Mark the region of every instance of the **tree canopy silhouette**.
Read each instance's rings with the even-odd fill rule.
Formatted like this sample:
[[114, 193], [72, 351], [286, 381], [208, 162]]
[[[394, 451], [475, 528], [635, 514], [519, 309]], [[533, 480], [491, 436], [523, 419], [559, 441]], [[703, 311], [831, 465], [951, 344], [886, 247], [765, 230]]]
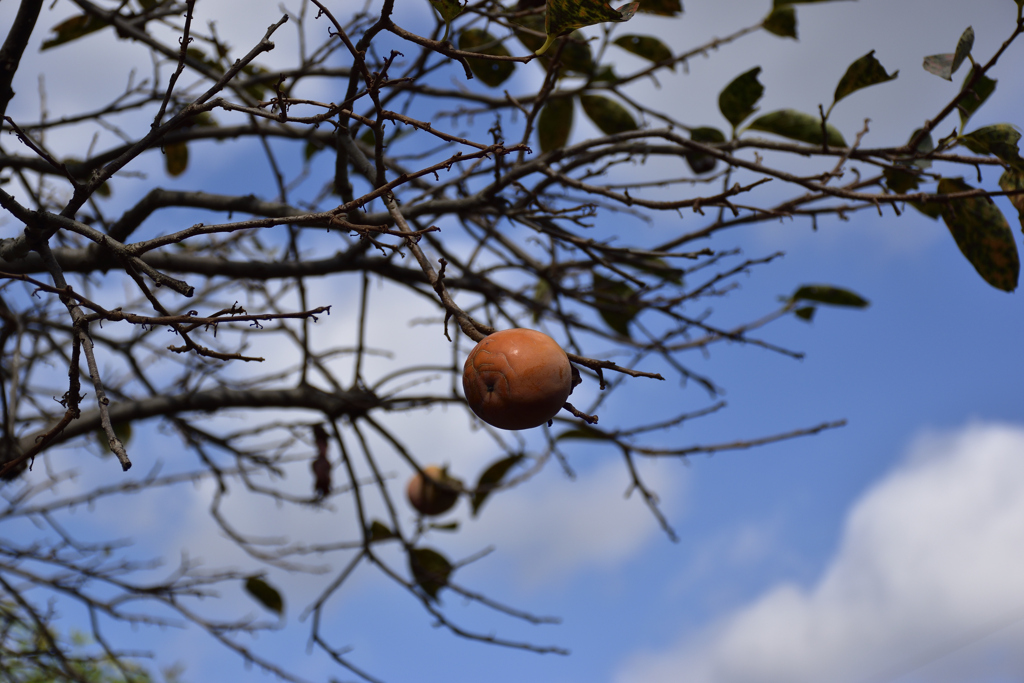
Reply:
[[[720, 345], [749, 345], [797, 359], [802, 354], [772, 342], [767, 328], [790, 315], [809, 321], [822, 307], [865, 308], [869, 301], [838, 283], [798, 283], [771, 308], [738, 323], [727, 311], [739, 278], [775, 262], [779, 253], [748, 257], [722, 243], [734, 229], [773, 222], [917, 211], [946, 224], [956, 246], [987, 284], [1009, 293], [1019, 282], [1017, 239], [992, 197], [1005, 194], [1024, 217], [1024, 168], [1013, 123], [973, 127], [970, 119], [997, 87], [989, 73], [1024, 29], [1021, 0], [1000, 44], [980, 46], [968, 27], [950, 53], [922, 56], [925, 70], [956, 83], [920, 126], [882, 148], [862, 145], [868, 129], [840, 130], [829, 118], [859, 91], [898, 80], [898, 72], [867, 51], [842, 74], [822, 74], [821, 89], [832, 99], [815, 111], [761, 110], [760, 65], [726, 79], [715, 93], [722, 120], [694, 122], [635, 95], [642, 83], [680, 78], [690, 60], [761, 31], [794, 40], [802, 1], [776, 0], [767, 16], [751, 17], [731, 34], [686, 46], [630, 31], [632, 18], [646, 13], [684, 22], [680, 0], [642, 0], [614, 9], [600, 0], [432, 1], [436, 23], [406, 26], [391, 0], [345, 15], [321, 0], [297, 1], [294, 14], [268, 16], [266, 33], [238, 50], [224, 42], [193, 0], [72, 0], [76, 14], [50, 27], [40, 19], [43, 0], [23, 0], [0, 52], [0, 202], [5, 220], [0, 248], [0, 479], [0, 522], [36, 524], [34, 541], [0, 538], [0, 662], [9, 680], [148, 680], [128, 649], [106, 635], [112, 624], [197, 626], [226, 649], [287, 681], [305, 680], [290, 664], [255, 649], [243, 636], [279, 627], [279, 621], [201, 607], [202, 599], [239, 588], [274, 616], [287, 612], [288, 596], [267, 576], [270, 569], [309, 572], [319, 596], [295, 612], [308, 619], [311, 644], [337, 665], [371, 681], [375, 674], [321, 628], [325, 612], [358, 572], [377, 571], [455, 636], [543, 653], [563, 649], [466, 626], [447, 609], [446, 594], [481, 605], [504, 618], [543, 624], [552, 618], [529, 614], [460, 581], [460, 569], [481, 555], [453, 560], [443, 546], [460, 522], [441, 516], [459, 499], [481, 515], [489, 498], [523, 485], [545, 466], [565, 466], [566, 445], [581, 441], [620, 456], [633, 486], [670, 539], [675, 534], [642, 467], [645, 461], [740, 449], [837, 428], [834, 419], [716, 443], [681, 443], [673, 428], [723, 409], [720, 386], [689, 361]], [[537, 438], [491, 428], [467, 408], [459, 379], [471, 348], [497, 330], [541, 329], [561, 344], [576, 375], [570, 399]], [[121, 540], [93, 540], [68, 529], [63, 518], [75, 508], [198, 482], [212, 482], [209, 516], [250, 566], [204, 568], [188, 556], [162, 574]], [[8, 115], [16, 77], [32, 60], [25, 48], [42, 33], [44, 52], [113, 38], [133, 46], [136, 67], [118, 95], [102, 106], [40, 114], [34, 121]], [[407, 415], [457, 413], [464, 433], [488, 433], [495, 451], [480, 472], [439, 473], [445, 447], [409, 432]], [[288, 536], [270, 536], [229, 503], [249, 496], [295, 512]], [[655, 383], [668, 382], [690, 398], [635, 418], [607, 409], [615, 397], [635, 402]], [[80, 604], [90, 618], [89, 644], [65, 641], [52, 629], [54, 596]], [[154, 467], [150, 442], [173, 439], [178, 456], [164, 471]], [[371, 330], [407, 330], [391, 337], [407, 354], [395, 360], [372, 342]], [[326, 510], [348, 520], [330, 541], [316, 529]], [[428, 335], [449, 344], [445, 359], [415, 355]], [[301, 36], [297, 55], [281, 55], [274, 40], [293, 29]], [[418, 476], [417, 495], [434, 501], [416, 513], [405, 498], [406, 483]], [[1003, 168], [998, 185], [976, 187], [981, 167]], [[88, 487], [60, 486], [83, 467], [91, 473]], [[113, 453], [117, 462], [71, 455]]]

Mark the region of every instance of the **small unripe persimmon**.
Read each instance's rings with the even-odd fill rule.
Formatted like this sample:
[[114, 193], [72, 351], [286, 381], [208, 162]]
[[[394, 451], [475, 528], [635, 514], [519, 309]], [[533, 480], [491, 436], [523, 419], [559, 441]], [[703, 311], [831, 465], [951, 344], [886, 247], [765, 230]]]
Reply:
[[407, 497], [412, 507], [425, 516], [434, 516], [442, 514], [451, 509], [457, 502], [462, 484], [459, 480], [449, 475], [445, 469], [435, 465], [424, 467], [423, 474], [418, 472], [409, 480], [406, 491]]
[[511, 329], [494, 333], [479, 342], [469, 355], [464, 367], [463, 386], [468, 404], [476, 415], [492, 426], [507, 430], [521, 430], [540, 426], [554, 417], [563, 406], [572, 390], [572, 370], [566, 354], [552, 338], [538, 331], [526, 329]]

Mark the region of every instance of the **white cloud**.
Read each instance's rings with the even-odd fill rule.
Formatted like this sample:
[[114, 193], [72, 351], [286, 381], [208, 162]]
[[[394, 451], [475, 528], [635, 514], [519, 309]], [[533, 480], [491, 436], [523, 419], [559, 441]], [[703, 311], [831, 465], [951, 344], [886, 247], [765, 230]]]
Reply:
[[817, 583], [809, 587], [783, 582], [702, 633], [684, 635], [670, 651], [636, 654], [618, 674], [620, 683], [672, 681], [727, 683], [826, 681], [834, 683], [900, 679], [926, 666], [929, 680], [982, 681], [1024, 670], [1024, 653], [1019, 645], [1018, 621], [1024, 614], [1024, 429], [1001, 426], [973, 426], [953, 434], [928, 436], [919, 440], [906, 462], [866, 493], [849, 512], [838, 551]]
[[[478, 522], [468, 525], [461, 536], [460, 543], [495, 544], [500, 561], [515, 572], [517, 580], [528, 589], [559, 581], [594, 568], [613, 568], [638, 554], [650, 541], [666, 542], [656, 521], [637, 492], [625, 499], [630, 480], [626, 466], [616, 458], [609, 458], [606, 462], [579, 472], [575, 481], [569, 481], [552, 462], [543, 474], [522, 488], [496, 497], [485, 504]], [[684, 490], [683, 478], [677, 463], [654, 463], [642, 473], [647, 482], [656, 482], [656, 490], [663, 502], [662, 509], [670, 519], [678, 522], [681, 496]], [[600, 455], [611, 456], [610, 450]], [[485, 571], [494, 571], [491, 564]]]

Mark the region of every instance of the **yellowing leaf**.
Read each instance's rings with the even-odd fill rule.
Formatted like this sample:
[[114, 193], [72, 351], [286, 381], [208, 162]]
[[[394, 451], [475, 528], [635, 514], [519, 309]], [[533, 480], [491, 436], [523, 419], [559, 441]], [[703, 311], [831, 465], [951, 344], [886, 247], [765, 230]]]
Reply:
[[445, 33], [441, 41], [447, 41], [450, 34], [451, 22], [462, 13], [463, 8], [458, 0], [430, 0], [431, 4], [440, 15], [445, 24]]
[[[595, 67], [590, 46], [583, 34], [574, 30], [562, 51], [560, 57], [560, 70], [564, 72], [571, 72], [586, 76], [591, 75]], [[545, 42], [544, 38], [539, 35], [544, 33], [544, 19], [537, 15], [524, 15], [513, 20], [513, 29], [517, 37], [529, 50], [536, 52]], [[546, 69], [551, 67], [550, 55], [545, 55], [540, 58]]]
[[576, 29], [604, 22], [621, 22], [629, 20], [637, 10], [640, 3], [636, 1], [628, 3], [614, 10], [602, 0], [546, 0], [545, 27], [546, 39], [543, 45], [536, 51], [537, 56], [543, 54], [558, 37], [569, 33]]
[[1024, 163], [1019, 154], [1018, 143], [1022, 134], [1011, 124], [995, 124], [980, 128], [959, 138], [959, 142], [977, 154], [991, 154], [1007, 164], [1020, 166]]
[[510, 19], [515, 34], [527, 49], [535, 52], [544, 44], [545, 39], [537, 33], [543, 34], [544, 30], [544, 19], [538, 15], [529, 14]]

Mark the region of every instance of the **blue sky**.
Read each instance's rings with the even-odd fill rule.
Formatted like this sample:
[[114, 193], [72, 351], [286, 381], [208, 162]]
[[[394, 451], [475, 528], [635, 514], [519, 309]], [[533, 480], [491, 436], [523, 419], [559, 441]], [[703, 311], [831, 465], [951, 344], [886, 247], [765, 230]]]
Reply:
[[[329, 613], [334, 642], [353, 645], [353, 661], [387, 681], [509, 681], [643, 683], [684, 680], [715, 683], [936, 681], [1001, 683], [1024, 676], [1024, 439], [1020, 388], [1024, 382], [1020, 350], [1024, 329], [1019, 297], [987, 286], [963, 258], [943, 225], [909, 211], [902, 217], [862, 213], [847, 221], [821, 220], [816, 233], [802, 222], [741, 228], [709, 246], [740, 245], [748, 258], [783, 250], [786, 258], [743, 279], [727, 315], [752, 316], [804, 283], [830, 283], [850, 288], [873, 302], [866, 311], [821, 310], [811, 324], [787, 319], [764, 333], [772, 342], [807, 353], [801, 362], [753, 348], [721, 347], [689, 362], [727, 389], [728, 409], [664, 436], [673, 444], [733, 440], [845, 418], [849, 425], [814, 437], [688, 461], [643, 463], [681, 540], [671, 544], [638, 499], [622, 499], [629, 477], [615, 452], [581, 445], [570, 450], [575, 481], [551, 466], [528, 485], [492, 500], [476, 522], [461, 505], [462, 534], [430, 540], [459, 558], [494, 543], [496, 552], [459, 573], [465, 583], [509, 605], [562, 618], [561, 625], [528, 626], [482, 614], [449, 596], [445, 604], [471, 624], [510, 638], [567, 647], [571, 656], [538, 655], [465, 642], [433, 626], [421, 608], [368, 571], [346, 588]], [[712, 97], [732, 76], [762, 64], [766, 112], [786, 105], [810, 111], [827, 102], [846, 65], [870, 49], [899, 80], [855, 94], [837, 108], [832, 120], [851, 136], [871, 116], [870, 146], [900, 142], [948, 100], [955, 88], [919, 68], [922, 56], [952, 50], [967, 24], [976, 30], [975, 54], [985, 60], [1010, 32], [1015, 5], [1005, 0], [864, 0], [799, 7], [800, 42], [761, 35], [693, 62], [678, 83], [638, 90], [693, 123], [723, 126]], [[210, 563], [245, 563], [204, 519], [211, 487], [189, 486], [77, 513], [69, 523], [98, 534], [142, 534], [138, 552], [166, 553], [173, 562], [182, 548]], [[183, 663], [189, 682], [265, 678], [193, 631], [126, 634], [137, 646], [160, 648], [159, 664]], [[638, 16], [629, 30], [655, 31], [678, 49], [757, 20], [769, 2], [689, 0], [684, 17], [672, 23]], [[409, 438], [433, 442], [468, 480], [493, 457], [493, 447], [461, 414], [436, 411], [394, 420]], [[307, 624], [297, 618], [316, 592], [307, 576], [270, 573], [289, 599], [285, 629], [261, 636], [257, 646], [317, 681], [330, 671], [321, 657], [306, 655]], [[999, 88], [969, 127], [1019, 119], [1024, 85], [1019, 74], [1024, 48], [1017, 44], [995, 71]], [[624, 419], [677, 402], [695, 401], [695, 391], [668, 384], [621, 392], [613, 407]], [[397, 313], [370, 331], [382, 346], [396, 347], [422, 309], [418, 301], [391, 288], [372, 292]], [[52, 107], [71, 106], [90, 94], [74, 77], [48, 66], [57, 52], [28, 63], [22, 88], [34, 88], [33, 68], [46, 71]], [[256, 40], [276, 15], [276, 2], [248, 3], [254, 8], [220, 29], [236, 47]], [[238, 499], [230, 513], [284, 533], [307, 517]], [[314, 284], [314, 293], [339, 307], [319, 330], [325, 339], [351, 328], [355, 309], [337, 296], [338, 281]], [[346, 506], [316, 514], [313, 535], [334, 538], [353, 524]], [[397, 362], [446, 352], [443, 339], [417, 334], [418, 349], [395, 348]], [[226, 157], [175, 182], [191, 189], [238, 162]], [[429, 19], [424, 7], [408, 2], [400, 21], [412, 27]], [[174, 443], [154, 438], [150, 455], [174, 465]], [[224, 596], [228, 610], [254, 610], [244, 593]], [[679, 224], [661, 217], [650, 230], [669, 235]], [[86, 470], [74, 487], [105, 479], [107, 474]], [[0, 25], [5, 25], [16, 4], [0, 5]], [[147, 170], [166, 187], [155, 156]], [[1018, 238], [1016, 213], [1000, 200]], [[126, 47], [112, 42], [99, 48], [113, 55]], [[169, 524], [164, 510], [181, 510]]]

